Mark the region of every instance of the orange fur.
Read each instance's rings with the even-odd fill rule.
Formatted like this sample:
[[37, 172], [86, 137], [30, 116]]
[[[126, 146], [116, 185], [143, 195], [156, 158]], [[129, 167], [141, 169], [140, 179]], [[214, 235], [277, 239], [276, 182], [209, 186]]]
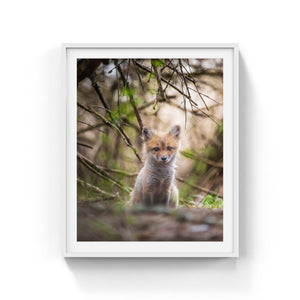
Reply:
[[178, 190], [174, 184], [176, 155], [178, 150], [179, 144], [180, 128], [177, 124], [167, 133], [156, 133], [145, 127], [143, 129], [143, 138], [145, 142], [147, 157], [144, 167], [141, 170], [138, 175], [132, 195], [131, 202], [134, 203], [142, 203], [146, 205], [153, 205], [157, 204], [177, 207], [178, 203]]

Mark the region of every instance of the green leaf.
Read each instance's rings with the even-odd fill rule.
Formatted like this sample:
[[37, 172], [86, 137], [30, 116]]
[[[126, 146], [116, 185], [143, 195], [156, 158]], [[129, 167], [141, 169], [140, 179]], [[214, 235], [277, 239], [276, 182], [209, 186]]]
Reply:
[[194, 151], [189, 149], [188, 149], [181, 151], [181, 153], [184, 157], [196, 160], [197, 158]]
[[212, 193], [211, 194], [206, 196], [202, 202], [203, 206], [208, 208], [211, 209], [219, 208], [223, 208], [223, 201], [221, 198], [219, 201], [219, 188], [218, 191], [216, 195]]
[[151, 72], [152, 73], [148, 73], [146, 76], [146, 80], [149, 81], [150, 81], [150, 80], [155, 78], [155, 74]]
[[151, 65], [154, 67], [160, 67], [164, 66], [164, 61], [160, 59], [151, 59]]
[[216, 157], [217, 155], [217, 150], [213, 147], [211, 146], [207, 146], [206, 148], [202, 150], [202, 155], [208, 158], [212, 159]]
[[223, 133], [223, 123], [219, 124], [217, 126], [217, 133]]
[[127, 85], [124, 87], [123, 87], [122, 91], [122, 95], [127, 96], [130, 98], [132, 98], [134, 94], [134, 90]]
[[151, 95], [156, 95], [157, 94], [157, 90], [155, 89], [149, 88], [148, 91]]

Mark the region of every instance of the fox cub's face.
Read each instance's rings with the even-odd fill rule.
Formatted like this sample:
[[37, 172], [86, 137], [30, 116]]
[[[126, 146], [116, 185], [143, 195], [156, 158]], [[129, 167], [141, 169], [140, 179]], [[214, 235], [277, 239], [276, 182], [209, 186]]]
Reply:
[[155, 159], [158, 162], [162, 164], [167, 164], [175, 158], [179, 145], [179, 139], [181, 130], [179, 125], [176, 125], [171, 128], [169, 132], [165, 133], [156, 133], [146, 127], [143, 127], [142, 134], [144, 141], [145, 141], [146, 149], [148, 157]]

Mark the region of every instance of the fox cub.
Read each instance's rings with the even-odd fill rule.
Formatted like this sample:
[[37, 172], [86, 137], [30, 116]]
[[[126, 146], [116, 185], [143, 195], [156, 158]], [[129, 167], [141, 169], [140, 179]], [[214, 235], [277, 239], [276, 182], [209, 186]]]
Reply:
[[142, 134], [146, 149], [147, 157], [144, 166], [140, 171], [137, 177], [134, 189], [131, 195], [131, 204], [142, 203], [145, 205], [150, 206], [158, 204], [173, 207], [178, 207], [178, 190], [174, 184], [176, 156], [178, 149], [181, 129], [179, 125], [175, 125], [166, 133], [156, 133], [146, 127], [143, 127]]

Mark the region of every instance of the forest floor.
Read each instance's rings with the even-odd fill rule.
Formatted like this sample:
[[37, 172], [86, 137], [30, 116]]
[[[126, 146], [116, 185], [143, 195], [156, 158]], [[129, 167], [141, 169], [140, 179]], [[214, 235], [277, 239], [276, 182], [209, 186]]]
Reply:
[[159, 206], [148, 208], [139, 205], [131, 207], [126, 207], [118, 206], [109, 208], [98, 202], [92, 203], [78, 203], [77, 210], [77, 240], [80, 241], [223, 241], [223, 209], [191, 208], [185, 208], [171, 209]]

